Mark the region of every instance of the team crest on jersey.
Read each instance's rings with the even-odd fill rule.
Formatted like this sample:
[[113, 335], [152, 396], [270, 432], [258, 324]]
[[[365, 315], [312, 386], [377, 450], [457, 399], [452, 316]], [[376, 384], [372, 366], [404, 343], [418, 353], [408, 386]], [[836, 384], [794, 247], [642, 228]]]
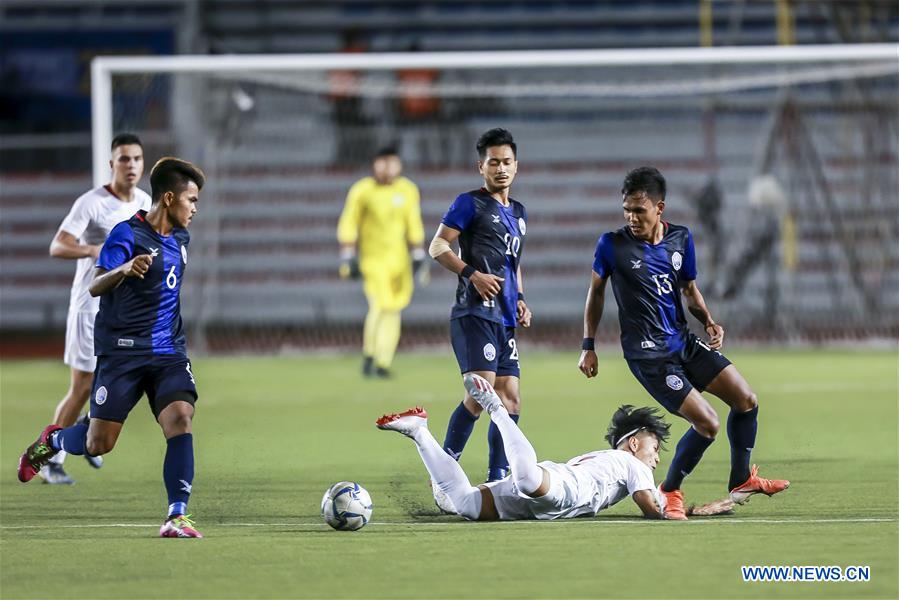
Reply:
[[679, 252], [675, 251], [671, 257], [672, 264], [675, 270], [679, 270], [682, 265], [682, 256]]
[[496, 349], [492, 343], [487, 343], [483, 348], [483, 353], [486, 360], [491, 361], [496, 358]]
[[100, 386], [97, 390], [95, 396], [95, 402], [98, 406], [103, 405], [106, 401], [108, 394], [106, 386]]
[[526, 229], [527, 229], [525, 220], [521, 217], [518, 220], [519, 229], [522, 236], [526, 235]]
[[187, 263], [187, 251], [186, 246], [182, 245], [181, 246], [181, 253], [183, 264], [186, 265]]
[[677, 391], [682, 389], [684, 384], [682, 379], [676, 375], [671, 374], [666, 377], [666, 385], [673, 390]]

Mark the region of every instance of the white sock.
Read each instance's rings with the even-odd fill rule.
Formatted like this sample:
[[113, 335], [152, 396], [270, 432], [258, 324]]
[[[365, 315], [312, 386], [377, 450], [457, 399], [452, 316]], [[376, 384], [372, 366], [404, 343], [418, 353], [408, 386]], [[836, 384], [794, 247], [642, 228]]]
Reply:
[[60, 451], [52, 457], [49, 462], [62, 466], [64, 462], [68, 452]]
[[490, 414], [490, 418], [497, 426], [501, 434], [506, 455], [509, 461], [513, 480], [520, 491], [526, 494], [530, 494], [539, 488], [543, 481], [543, 471], [537, 464], [536, 452], [516, 423], [511, 419], [505, 407], [501, 406]]
[[412, 437], [424, 464], [431, 478], [443, 492], [447, 494], [461, 517], [476, 521], [480, 514], [481, 506], [481, 493], [478, 488], [473, 487], [458, 462], [446, 453], [426, 427], [418, 427]]

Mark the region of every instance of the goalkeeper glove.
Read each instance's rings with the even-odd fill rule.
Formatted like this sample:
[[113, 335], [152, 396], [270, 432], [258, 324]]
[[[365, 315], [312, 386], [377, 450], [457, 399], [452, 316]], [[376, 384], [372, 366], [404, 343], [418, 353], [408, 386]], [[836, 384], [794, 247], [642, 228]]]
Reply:
[[341, 264], [339, 268], [339, 274], [341, 278], [358, 279], [361, 277], [358, 258], [352, 249], [343, 249], [341, 252]]

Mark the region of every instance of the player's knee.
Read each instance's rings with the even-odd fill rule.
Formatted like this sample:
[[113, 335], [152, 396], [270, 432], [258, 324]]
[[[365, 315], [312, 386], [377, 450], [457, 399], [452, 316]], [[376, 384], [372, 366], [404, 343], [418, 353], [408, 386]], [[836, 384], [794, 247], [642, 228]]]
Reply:
[[741, 412], [747, 412], [753, 410], [758, 407], [758, 399], [755, 393], [748, 391], [748, 393], [743, 395], [743, 399], [740, 406]]
[[112, 451], [116, 442], [116, 436], [108, 435], [88, 435], [85, 448], [88, 454], [95, 456], [105, 455]]
[[179, 411], [168, 415], [161, 424], [163, 428], [165, 436], [168, 438], [178, 435], [191, 432], [192, 422], [192, 415], [188, 412]]
[[702, 418], [693, 423], [693, 425], [697, 432], [707, 438], [715, 439], [720, 429], [720, 423], [717, 414], [713, 411], [708, 412], [710, 413], [704, 414]]
[[519, 395], [515, 395], [511, 396], [503, 394], [501, 398], [505, 407], [510, 414], [520, 414], [521, 410], [521, 400]]

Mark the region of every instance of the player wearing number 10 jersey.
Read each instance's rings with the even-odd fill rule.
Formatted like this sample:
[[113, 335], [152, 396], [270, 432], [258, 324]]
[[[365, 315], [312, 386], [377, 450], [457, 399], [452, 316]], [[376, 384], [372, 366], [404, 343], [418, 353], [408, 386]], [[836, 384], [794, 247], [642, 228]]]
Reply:
[[114, 226], [101, 250], [89, 293], [102, 298], [94, 329], [95, 354], [98, 358], [91, 397], [89, 424], [82, 422], [64, 429], [50, 424], [20, 458], [18, 478], [27, 483], [57, 451], [95, 456], [111, 452], [128, 415], [144, 394], [168, 444], [162, 472], [169, 499], [168, 517], [160, 530], [160, 537], [202, 537], [188, 520], [187, 507], [194, 476], [192, 421], [197, 394], [194, 377], [188, 360], [180, 310], [180, 289], [188, 258], [189, 235], [187, 229], [194, 215], [205, 176], [199, 168], [185, 161], [170, 157], [159, 160], [151, 172], [152, 205], [150, 211], [139, 210], [133, 217]]
[[[696, 260], [692, 234], [686, 227], [669, 224], [661, 219], [665, 204], [666, 182], [658, 169], [643, 166], [627, 174], [622, 190], [626, 227], [600, 236], [594, 257], [593, 272], [584, 314], [584, 337], [579, 368], [589, 378], [598, 375], [593, 336], [602, 315], [605, 285], [610, 277], [618, 307], [624, 356], [633, 374], [649, 393], [669, 411], [686, 419], [692, 426], [680, 440], [666, 478], [659, 488], [667, 499], [666, 517], [686, 520], [680, 488], [683, 480], [695, 467], [719, 431], [718, 415], [699, 392], [705, 390], [723, 400], [731, 409], [726, 423], [731, 448], [730, 495], [734, 502], [743, 503], [750, 495], [761, 492], [769, 496], [787, 488], [789, 481], [764, 479], [758, 476], [756, 467], [750, 468], [750, 455], [754, 446], [757, 428], [758, 399], [741, 374], [720, 352], [724, 334], [724, 328], [714, 320], [696, 284]], [[707, 344], [689, 332], [680, 294], [686, 299], [689, 311], [701, 323], [709, 337]]]
[[[459, 195], [444, 216], [429, 249], [430, 255], [445, 268], [458, 275], [458, 284], [451, 319], [452, 345], [462, 374], [474, 373], [488, 380], [502, 399], [512, 419], [517, 421], [520, 410], [518, 346], [515, 337], [515, 326], [530, 327], [531, 315], [524, 298], [520, 261], [527, 231], [527, 215], [523, 205], [510, 197], [510, 188], [517, 171], [517, 148], [510, 132], [496, 128], [483, 133], [477, 143], [479, 173], [484, 177], [484, 187]], [[451, 416], [444, 444], [445, 451], [458, 460], [482, 410], [468, 393]], [[488, 433], [489, 452], [488, 481], [502, 479], [507, 475], [509, 466], [499, 430], [491, 423]], [[459, 256], [451, 251], [450, 244], [458, 240], [461, 252]], [[447, 510], [442, 504], [435, 491], [438, 506]]]

